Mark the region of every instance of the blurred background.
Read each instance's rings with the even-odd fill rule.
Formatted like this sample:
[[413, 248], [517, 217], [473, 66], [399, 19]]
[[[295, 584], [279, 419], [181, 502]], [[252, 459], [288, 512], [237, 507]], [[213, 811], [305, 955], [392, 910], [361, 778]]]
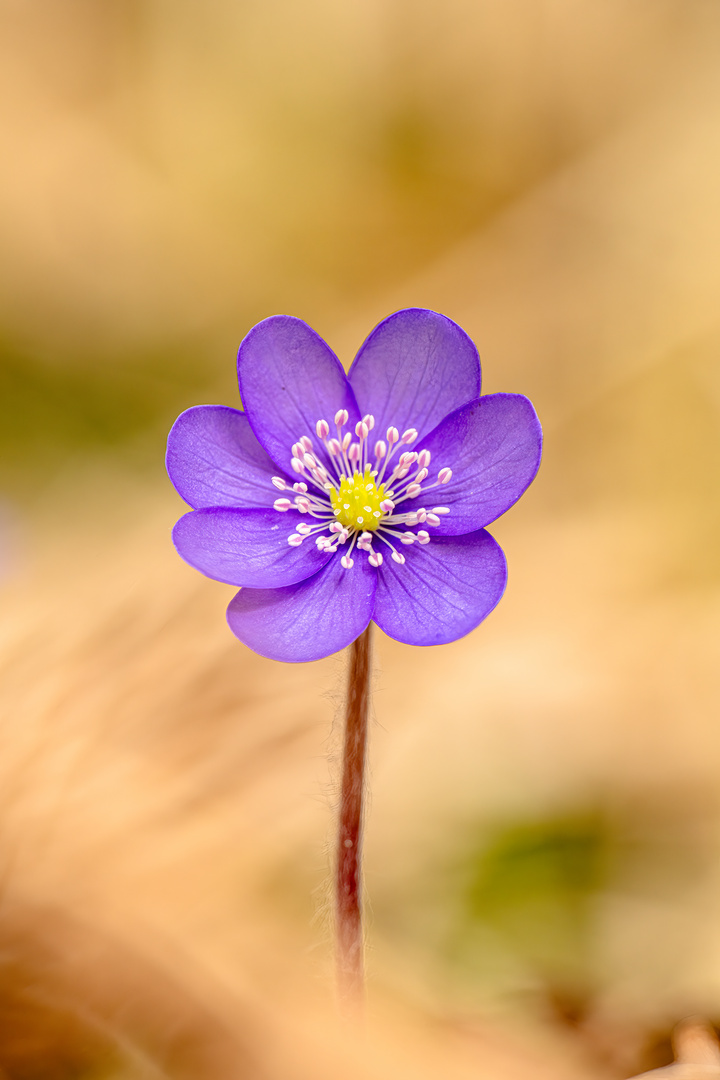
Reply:
[[[720, 9], [714, 0], [302, 0], [0, 0], [0, 697], [0, 1077], [36, 1080], [167, 1077], [302, 1080], [309, 1078], [621, 1078], [668, 1062], [671, 1025], [690, 1013], [720, 1021], [720, 429]], [[333, 1000], [328, 885], [344, 660], [285, 667], [254, 656], [227, 631], [223, 612], [233, 590], [200, 577], [174, 555], [168, 532], [184, 508], [163, 474], [165, 434], [180, 410], [202, 401], [237, 405], [234, 358], [239, 341], [258, 319], [281, 311], [307, 319], [348, 364], [372, 325], [400, 306], [428, 306], [457, 320], [479, 344], [486, 390], [528, 393], [545, 425], [546, 453], [538, 481], [493, 531], [509, 556], [509, 590], [495, 614], [466, 640], [434, 650], [408, 649], [379, 634], [367, 837], [369, 1016], [364, 1038], [337, 1022]]]

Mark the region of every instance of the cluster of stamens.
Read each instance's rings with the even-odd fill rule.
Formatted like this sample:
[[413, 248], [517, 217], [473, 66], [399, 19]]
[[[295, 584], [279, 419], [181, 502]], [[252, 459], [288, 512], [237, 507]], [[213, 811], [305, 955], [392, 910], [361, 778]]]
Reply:
[[292, 447], [291, 469], [299, 478], [291, 484], [279, 477], [272, 477], [273, 486], [288, 494], [275, 500], [274, 509], [283, 513], [293, 508], [316, 522], [302, 522], [288, 538], [290, 546], [298, 546], [311, 535], [320, 551], [332, 552], [350, 542], [340, 561], [345, 569], [352, 569], [354, 548], [367, 553], [371, 566], [380, 567], [384, 555], [372, 545], [377, 540], [390, 547], [392, 560], [402, 565], [406, 558], [394, 545], [428, 544], [431, 538], [427, 530], [410, 531], [408, 527], [423, 525], [436, 527], [450, 508], [439, 506], [397, 512], [397, 507], [405, 500], [417, 498], [421, 493], [449, 482], [452, 476], [451, 468], [441, 468], [434, 482], [427, 484], [431, 454], [427, 449], [417, 452], [406, 450], [418, 437], [417, 429], [411, 428], [400, 434], [396, 427], [388, 427], [385, 438], [376, 441], [370, 454], [370, 433], [375, 425], [374, 417], [368, 414], [354, 426], [355, 440], [351, 431], [342, 432], [348, 422], [348, 412], [342, 408], [334, 417], [336, 436], [330, 437], [330, 425], [324, 418], [316, 422], [316, 436], [326, 449], [328, 469], [316, 452], [312, 438], [305, 434]]

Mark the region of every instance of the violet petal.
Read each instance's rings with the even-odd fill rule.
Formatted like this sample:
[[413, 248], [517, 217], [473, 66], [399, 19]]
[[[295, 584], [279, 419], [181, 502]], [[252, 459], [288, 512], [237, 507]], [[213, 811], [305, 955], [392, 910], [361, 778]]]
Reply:
[[292, 585], [317, 573], [332, 556], [318, 550], [312, 537], [307, 537], [299, 547], [288, 545], [288, 537], [305, 517], [294, 510], [281, 513], [272, 509], [244, 509], [216, 507], [194, 511], [181, 518], [174, 527], [173, 540], [178, 552], [185, 561], [211, 578], [230, 584], [261, 588], [271, 588]]
[[[286, 471], [290, 466], [292, 446], [303, 436], [310, 436], [317, 450], [320, 446], [314, 426], [319, 419], [326, 419], [334, 435], [333, 419], [338, 410], [346, 408], [353, 428], [360, 416], [354, 395], [339, 360], [318, 334], [302, 320], [288, 316], [273, 316], [257, 324], [245, 337], [238, 352], [238, 376], [241, 398], [251, 426], [259, 442], [278, 465]], [[327, 460], [322, 450], [322, 460]]]
[[384, 632], [397, 640], [411, 645], [426, 646], [449, 643], [462, 637], [475, 628], [494, 608], [503, 594], [507, 577], [506, 563], [503, 551], [488, 532], [481, 530], [464, 536], [435, 538], [426, 546], [414, 545], [401, 549], [406, 561], [400, 566], [386, 554], [378, 576], [378, 585], [373, 619]]
[[280, 472], [258, 442], [250, 427], [246, 415], [238, 410], [218, 405], [206, 405], [190, 408], [179, 416], [169, 433], [166, 459], [167, 471], [174, 486], [183, 499], [196, 509], [213, 506], [270, 507], [278, 494], [271, 482], [271, 477]]
[[434, 484], [440, 470], [446, 467], [453, 469], [451, 480], [400, 504], [396, 512], [407, 512], [422, 506], [429, 510], [438, 505], [450, 508], [450, 513], [442, 516], [440, 525], [430, 530], [431, 535], [461, 535], [486, 526], [508, 510], [526, 490], [538, 471], [542, 449], [542, 430], [533, 406], [525, 396], [516, 394], [493, 394], [467, 405], [448, 416], [417, 448], [431, 451], [430, 474], [424, 485]]
[[241, 589], [228, 606], [227, 617], [231, 630], [244, 643], [262, 656], [286, 662], [305, 662], [324, 658], [346, 647], [362, 633], [372, 616], [377, 580], [377, 575], [365, 558], [356, 557], [354, 566], [349, 570], [342, 568], [340, 554], [336, 553], [326, 567], [309, 579], [285, 588], [269, 589]]
[[481, 383], [480, 364], [477, 349], [466, 333], [447, 317], [426, 309], [412, 308], [397, 312], [378, 324], [362, 345], [350, 369], [349, 378], [361, 412], [374, 414], [376, 422], [373, 437], [384, 440], [388, 426], [398, 427], [401, 436], [405, 429], [416, 428], [421, 437], [429, 432], [449, 413], [479, 396]]

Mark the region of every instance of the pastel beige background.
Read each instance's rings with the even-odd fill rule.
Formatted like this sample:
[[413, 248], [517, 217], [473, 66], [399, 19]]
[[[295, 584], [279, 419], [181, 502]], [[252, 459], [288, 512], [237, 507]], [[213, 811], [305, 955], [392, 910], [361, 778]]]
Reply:
[[[0, 432], [1, 710], [0, 795], [0, 1075], [23, 1080], [166, 1077], [301, 1080], [307, 1078], [621, 1078], [668, 1062], [671, 1025], [690, 1013], [720, 1021], [720, 692], [719, 491], [720, 469], [720, 10], [709, 0], [344, 1], [0, 0]], [[427, 305], [459, 321], [480, 346], [486, 389], [528, 393], [545, 425], [546, 453], [536, 484], [493, 531], [507, 552], [511, 578], [502, 606], [468, 639], [432, 651], [406, 648], [379, 635], [367, 839], [369, 1023], [363, 1038], [338, 1022], [332, 997], [328, 889], [343, 658], [287, 667], [255, 657], [228, 633], [223, 612], [232, 590], [202, 578], [174, 556], [168, 530], [182, 511], [161, 466], [165, 434], [179, 410], [204, 400], [235, 404], [234, 350], [254, 321], [280, 310], [307, 319], [348, 364], [369, 329], [394, 308]]]

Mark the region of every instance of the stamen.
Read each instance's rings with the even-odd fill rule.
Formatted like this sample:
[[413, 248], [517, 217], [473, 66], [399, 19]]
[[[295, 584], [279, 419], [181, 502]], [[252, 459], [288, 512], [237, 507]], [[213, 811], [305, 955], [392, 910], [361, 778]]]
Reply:
[[[378, 569], [383, 563], [383, 555], [372, 547], [378, 539], [390, 548], [393, 560], [402, 565], [407, 559], [395, 546], [425, 545], [431, 540], [427, 530], [409, 531], [419, 523], [437, 527], [443, 515], [450, 513], [450, 507], [438, 506], [429, 511], [424, 507], [398, 514], [397, 506], [407, 499], [415, 499], [424, 489], [423, 484], [428, 477], [432, 452], [403, 450], [418, 438], [418, 429], [408, 428], [402, 434], [393, 426], [387, 428], [386, 439], [378, 439], [374, 445], [375, 468], [370, 466], [368, 440], [375, 423], [374, 415], [368, 413], [354, 425], [353, 431], [341, 432], [349, 419], [348, 410], [340, 409], [334, 416], [338, 437], [329, 438], [330, 424], [323, 418], [315, 422], [315, 433], [325, 446], [332, 473], [314, 450], [313, 439], [303, 434], [291, 448], [290, 468], [304, 478], [290, 484], [282, 477], [271, 477], [272, 484], [280, 492], [295, 492], [294, 502], [285, 497], [274, 500], [273, 507], [282, 513], [294, 509], [316, 521], [301, 521], [288, 539], [288, 545], [296, 547], [312, 534], [318, 549], [330, 553], [350, 542], [340, 561], [344, 569], [351, 569], [354, 564], [352, 554], [355, 547], [367, 553], [370, 565]], [[453, 470], [443, 467], [430, 487], [448, 483]], [[393, 466], [390, 462], [399, 446], [401, 450]], [[390, 479], [382, 480], [387, 469]], [[415, 475], [406, 480], [415, 467]]]

